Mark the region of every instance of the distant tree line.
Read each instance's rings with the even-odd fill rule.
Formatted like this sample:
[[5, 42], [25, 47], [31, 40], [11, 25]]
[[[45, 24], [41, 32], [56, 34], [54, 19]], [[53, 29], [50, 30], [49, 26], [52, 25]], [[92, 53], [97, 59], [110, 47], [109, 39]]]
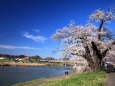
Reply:
[[37, 60], [35, 61], [42, 60], [57, 60], [55, 58], [51, 57], [42, 58], [42, 57], [38, 55], [32, 56], [20, 55], [12, 55], [4, 54], [0, 54], [0, 57], [3, 57], [8, 60], [16, 60], [18, 57], [18, 59], [22, 59], [26, 57], [29, 57], [29, 60]]

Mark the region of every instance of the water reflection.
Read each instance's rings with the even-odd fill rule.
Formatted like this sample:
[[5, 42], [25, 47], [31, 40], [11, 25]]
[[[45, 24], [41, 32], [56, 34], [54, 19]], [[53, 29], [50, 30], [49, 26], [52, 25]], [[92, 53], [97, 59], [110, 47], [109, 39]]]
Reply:
[[27, 67], [23, 66], [1, 66], [0, 69], [0, 86], [9, 86], [16, 83], [28, 81], [36, 79], [37, 79], [53, 76], [63, 74], [65, 73], [65, 71], [71, 72], [72, 70], [73, 69], [62, 67], [47, 67], [49, 66], [45, 67], [47, 66], [37, 67], [33, 67], [27, 66], [29, 67], [25, 66]]

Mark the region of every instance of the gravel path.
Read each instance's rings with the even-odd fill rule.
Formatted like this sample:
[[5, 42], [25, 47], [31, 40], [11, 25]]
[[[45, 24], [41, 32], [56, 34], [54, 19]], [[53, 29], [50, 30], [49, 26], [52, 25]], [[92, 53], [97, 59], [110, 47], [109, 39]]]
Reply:
[[107, 73], [107, 86], [115, 86], [115, 73]]

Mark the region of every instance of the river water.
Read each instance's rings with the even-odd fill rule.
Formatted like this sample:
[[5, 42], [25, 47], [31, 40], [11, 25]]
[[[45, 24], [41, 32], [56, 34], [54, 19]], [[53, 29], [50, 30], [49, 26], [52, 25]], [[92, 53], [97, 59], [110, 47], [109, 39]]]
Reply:
[[0, 66], [0, 86], [10, 86], [14, 84], [22, 82], [29, 81], [36, 79], [44, 78], [52, 76], [61, 75], [59, 74], [64, 74], [66, 70], [67, 71], [69, 72], [74, 71], [70, 68], [60, 67], [55, 67], [43, 66], [37, 67], [39, 66]]

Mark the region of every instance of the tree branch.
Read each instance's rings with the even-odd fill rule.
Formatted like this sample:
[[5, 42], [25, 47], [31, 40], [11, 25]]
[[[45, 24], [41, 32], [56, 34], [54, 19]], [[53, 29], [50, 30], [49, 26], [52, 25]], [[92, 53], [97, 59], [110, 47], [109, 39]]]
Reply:
[[100, 25], [98, 30], [99, 34], [98, 35], [98, 39], [101, 40], [101, 34], [100, 34], [102, 26], [104, 22], [102, 19], [100, 22]]
[[[109, 50], [109, 48], [110, 50], [112, 46], [111, 46], [105, 50], [102, 54], [103, 59], [104, 58]], [[115, 41], [111, 44], [114, 45], [115, 45]]]

